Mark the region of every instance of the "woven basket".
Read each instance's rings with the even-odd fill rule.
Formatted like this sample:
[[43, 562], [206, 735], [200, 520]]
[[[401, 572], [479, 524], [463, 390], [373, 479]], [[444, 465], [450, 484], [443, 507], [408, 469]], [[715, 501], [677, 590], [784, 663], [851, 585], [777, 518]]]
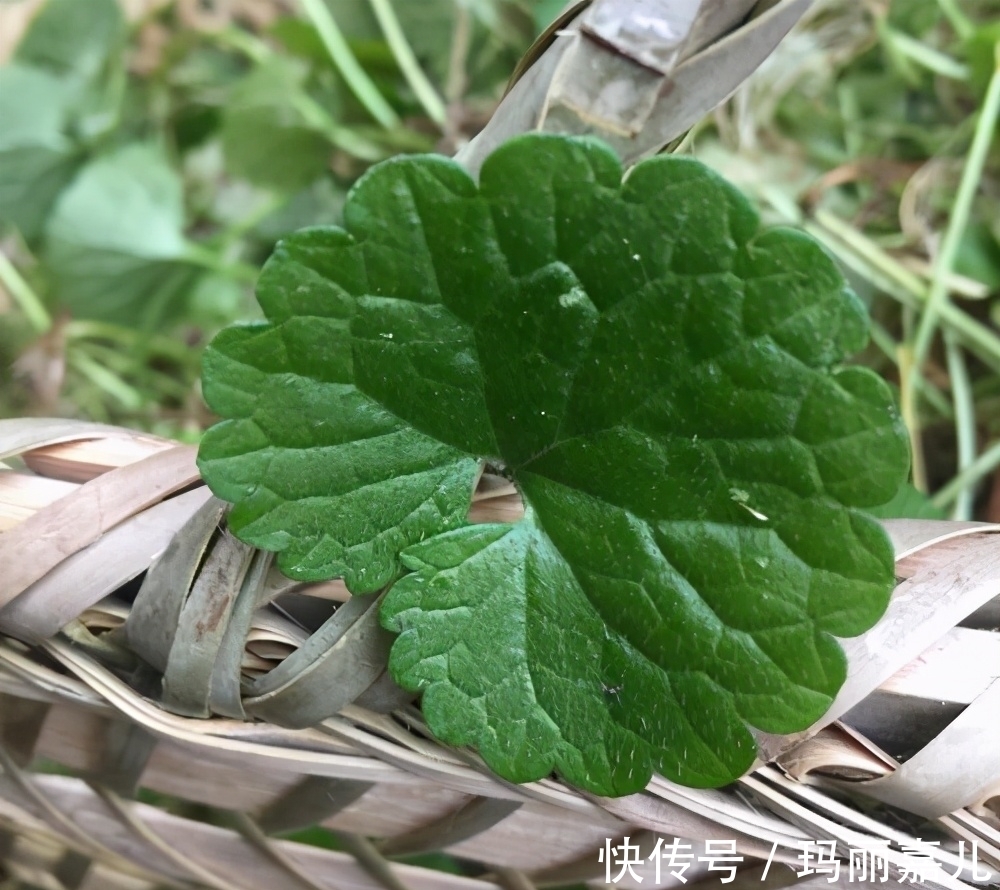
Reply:
[[[690, 853], [686, 881], [718, 883], [737, 865], [736, 882], [831, 884], [834, 853], [841, 883], [857, 883], [863, 866], [892, 881], [956, 888], [1000, 879], [1000, 759], [996, 742], [1000, 708], [1000, 527], [970, 523], [887, 522], [897, 549], [899, 582], [887, 616], [865, 636], [844, 642], [851, 666], [849, 681], [823, 721], [795, 738], [759, 736], [762, 765], [727, 790], [698, 792], [655, 778], [644, 793], [616, 800], [594, 798], [551, 780], [516, 787], [494, 777], [472, 753], [444, 748], [425, 731], [418, 708], [384, 674], [387, 638], [338, 584], [293, 585], [270, 569], [270, 557], [238, 542], [224, 530], [224, 508], [199, 481], [192, 448], [114, 428], [64, 421], [0, 421], [0, 551], [0, 861], [12, 876], [38, 887], [387, 888], [525, 888], [585, 881], [604, 887], [626, 860], [644, 859], [613, 886], [651, 887], [682, 884], [653, 853], [657, 842]], [[466, 878], [390, 861], [394, 857], [434, 850], [483, 865], [483, 877]], [[517, 496], [487, 477], [476, 494], [472, 519], [509, 518], [521, 509]], [[317, 824], [338, 833], [344, 852], [273, 839], [273, 835]], [[137, 789], [157, 793], [156, 806], [134, 801]], [[173, 651], [202, 652], [205, 658], [173, 660]], [[181, 815], [172, 815], [170, 801], [188, 801]]]

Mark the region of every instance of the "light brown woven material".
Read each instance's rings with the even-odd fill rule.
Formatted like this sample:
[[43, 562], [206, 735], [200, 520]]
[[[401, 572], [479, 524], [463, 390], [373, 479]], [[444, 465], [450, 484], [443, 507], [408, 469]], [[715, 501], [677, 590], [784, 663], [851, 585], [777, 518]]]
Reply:
[[[1000, 766], [996, 752], [1000, 656], [1000, 528], [966, 523], [890, 523], [900, 580], [887, 616], [868, 635], [845, 642], [852, 676], [826, 719], [794, 739], [760, 736], [761, 755], [773, 760], [725, 791], [696, 791], [655, 778], [645, 793], [617, 800], [595, 799], [550, 780], [517, 787], [494, 778], [472, 753], [440, 747], [424, 729], [418, 709], [384, 674], [387, 637], [338, 583], [297, 587], [269, 570], [270, 557], [238, 542], [224, 531], [223, 508], [197, 480], [193, 449], [118, 429], [61, 421], [0, 421], [0, 535], [0, 796], [0, 859], [13, 874], [76, 874], [58, 886], [204, 886], [209, 887], [480, 888], [485, 882], [387, 862], [387, 857], [440, 849], [488, 868], [486, 886], [522, 887], [587, 880], [603, 887], [607, 873], [598, 851], [628, 835], [647, 857], [658, 839], [684, 838], [694, 855], [688, 882], [719, 880], [702, 861], [707, 840], [734, 842], [743, 880], [757, 882], [769, 857], [767, 884], [787, 884], [817, 852], [813, 841], [834, 841], [847, 869], [850, 850], [875, 850], [887, 839], [890, 877], [918, 867], [904, 852], [920, 838], [938, 840], [920, 883], [955, 888], [970, 880], [972, 842], [980, 872], [996, 882], [1000, 865]], [[228, 828], [183, 818], [129, 799], [140, 788], [234, 813]], [[317, 823], [349, 837], [350, 853], [335, 853], [265, 836]], [[485, 479], [471, 514], [477, 519], [515, 516], [521, 505], [500, 481]], [[896, 745], [901, 732], [920, 750], [900, 766], [864, 733]], [[859, 792], [929, 821], [860, 803]], [[678, 885], [676, 878], [655, 884], [649, 862], [643, 887]], [[37, 774], [48, 763], [72, 775]]]

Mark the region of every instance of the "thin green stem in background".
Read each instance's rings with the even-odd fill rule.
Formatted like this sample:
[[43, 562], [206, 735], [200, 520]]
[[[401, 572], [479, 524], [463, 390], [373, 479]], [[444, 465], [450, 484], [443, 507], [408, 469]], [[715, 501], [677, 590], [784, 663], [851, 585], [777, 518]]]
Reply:
[[[957, 343], [953, 334], [946, 332], [944, 336], [948, 369], [951, 382], [952, 396], [955, 409], [955, 420], [958, 451], [958, 470], [960, 474], [969, 468], [976, 460], [976, 423], [975, 408], [968, 371], [963, 351]], [[952, 520], [968, 520], [972, 518], [974, 493], [972, 485], [966, 485], [958, 493], [952, 514]]]
[[885, 39], [892, 43], [895, 50], [909, 60], [934, 73], [947, 78], [966, 82], [971, 74], [969, 68], [951, 57], [904, 33], [886, 26], [882, 32]]
[[74, 350], [69, 353], [67, 360], [68, 364], [97, 387], [108, 395], [120, 402], [123, 407], [130, 410], [138, 410], [144, 405], [144, 400], [140, 392], [127, 383], [107, 368], [79, 350]]
[[377, 162], [387, 157], [387, 151], [376, 143], [359, 134], [352, 128], [339, 125], [321, 104], [305, 93], [297, 93], [290, 96], [292, 104], [310, 126], [325, 135], [334, 146], [364, 161]]
[[925, 301], [927, 297], [927, 288], [920, 276], [908, 269], [864, 234], [845, 221], [828, 211], [821, 208], [815, 211], [815, 222], [834, 235], [851, 248], [874, 269], [889, 277], [919, 302]]
[[263, 64], [271, 57], [272, 52], [265, 42], [247, 31], [234, 27], [228, 27], [216, 33], [215, 38], [219, 44], [240, 52], [256, 64]]
[[947, 18], [958, 36], [963, 39], [967, 39], [973, 35], [976, 29], [974, 22], [966, 16], [959, 6], [956, 0], [938, 0], [938, 5], [941, 10], [943, 15]]
[[214, 251], [199, 243], [193, 242], [188, 242], [185, 254], [185, 259], [192, 264], [233, 279], [245, 284], [255, 284], [259, 275], [259, 269], [247, 263], [236, 261], [229, 261]]
[[[804, 228], [848, 266], [867, 278], [880, 289], [903, 305], [913, 309], [922, 309], [928, 297], [927, 289], [922, 279], [852, 226], [827, 211], [817, 210], [814, 223], [807, 223]], [[956, 332], [963, 344], [994, 370], [1000, 372], [1000, 337], [991, 329], [948, 301], [941, 306], [941, 325]]]
[[379, 124], [388, 129], [399, 127], [400, 119], [357, 60], [323, 0], [301, 0], [302, 7], [318, 33], [334, 65], [353, 94]]
[[193, 354], [192, 349], [180, 341], [168, 336], [138, 330], [106, 322], [82, 319], [70, 321], [64, 328], [64, 334], [68, 342], [88, 340], [101, 340], [109, 342], [122, 351], [126, 353], [140, 349], [145, 352], [174, 360], [180, 363], [191, 362]]
[[994, 472], [1000, 465], [1000, 442], [996, 442], [982, 453], [977, 459], [963, 470], [946, 485], [941, 488], [931, 499], [932, 503], [939, 508], [944, 508], [950, 505], [965, 491], [971, 491], [981, 480]]
[[41, 300], [2, 251], [0, 251], [0, 282], [17, 304], [35, 331], [39, 334], [44, 334], [51, 328], [52, 320], [50, 315]]
[[368, 0], [401, 72], [430, 119], [443, 130], [446, 126], [447, 116], [446, 106], [434, 87], [424, 73], [401, 27], [390, 0]]
[[994, 70], [980, 114], [955, 201], [940, 249], [934, 263], [932, 279], [927, 301], [916, 335], [914, 345], [914, 360], [916, 372], [920, 373], [926, 359], [944, 307], [948, 302], [947, 280], [953, 269], [961, 241], [967, 227], [974, 199], [981, 180], [986, 160], [1000, 116], [1000, 64]]
[[[954, 408], [945, 395], [935, 386], [925, 379], [921, 379], [918, 383], [920, 390], [920, 395], [943, 417], [950, 419], [954, 418]], [[871, 326], [871, 339], [878, 349], [898, 367], [899, 363], [899, 345], [884, 327], [873, 320]]]

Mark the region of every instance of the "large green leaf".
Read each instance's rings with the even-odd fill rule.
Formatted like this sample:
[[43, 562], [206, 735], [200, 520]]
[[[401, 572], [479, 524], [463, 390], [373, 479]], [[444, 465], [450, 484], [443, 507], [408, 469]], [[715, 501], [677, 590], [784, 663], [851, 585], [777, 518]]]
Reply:
[[[596, 142], [534, 135], [511, 141], [486, 161], [478, 187], [456, 163], [431, 157], [401, 159], [376, 167], [357, 184], [345, 207], [345, 229], [310, 229], [283, 242], [263, 272], [257, 295], [268, 321], [223, 332], [207, 353], [204, 378], [206, 399], [226, 420], [205, 435], [199, 460], [214, 491], [236, 503], [229, 524], [244, 540], [278, 551], [281, 568], [300, 579], [343, 575], [353, 592], [375, 591], [408, 570], [383, 605], [383, 623], [400, 634], [391, 657], [396, 681], [422, 693], [430, 727], [448, 743], [474, 745], [497, 772], [519, 782], [557, 770], [570, 781], [601, 794], [641, 789], [652, 771], [695, 785], [725, 784], [750, 766], [756, 750], [747, 724], [772, 732], [794, 732], [821, 716], [845, 678], [845, 659], [834, 637], [863, 633], [883, 612], [893, 581], [892, 549], [880, 526], [860, 509], [888, 501], [906, 477], [908, 446], [888, 388], [869, 371], [838, 364], [867, 340], [865, 312], [827, 256], [809, 238], [790, 230], [762, 231], [748, 202], [695, 161], [660, 156], [633, 169], [624, 183], [615, 155]], [[465, 527], [468, 502], [482, 460], [508, 474], [527, 501], [528, 515], [516, 526]]]
[[158, 149], [135, 143], [89, 163], [59, 198], [46, 228], [46, 258], [56, 281], [58, 299], [80, 317], [97, 318], [152, 327], [175, 307], [178, 293], [191, 278], [193, 267], [185, 262], [189, 248], [183, 234], [184, 219], [182, 182]]
[[113, 51], [125, 36], [125, 21], [117, 0], [48, 0], [34, 19], [17, 48], [15, 56], [18, 62], [43, 69], [81, 85], [96, 76], [107, 63]]
[[0, 167], [0, 221], [15, 224], [27, 239], [36, 236], [59, 193], [71, 178], [77, 163], [74, 148], [64, 134], [66, 111], [72, 96], [72, 87], [46, 71], [15, 63], [0, 68]]
[[222, 142], [230, 170], [255, 184], [280, 190], [292, 191], [303, 187], [318, 177], [325, 168], [331, 152], [329, 140], [303, 117], [301, 102], [308, 101], [302, 87], [307, 72], [290, 60], [276, 57], [256, 69], [233, 91], [223, 115]]

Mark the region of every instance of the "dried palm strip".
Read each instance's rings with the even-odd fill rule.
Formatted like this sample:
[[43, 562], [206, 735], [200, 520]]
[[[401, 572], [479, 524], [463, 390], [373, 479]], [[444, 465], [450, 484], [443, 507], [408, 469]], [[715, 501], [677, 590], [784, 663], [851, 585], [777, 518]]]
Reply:
[[[662, 149], [723, 101], [755, 70], [808, 8], [812, 0], [782, 0], [778, 2], [743, 0], [595, 0], [554, 36], [554, 40], [511, 89], [484, 130], [455, 158], [475, 174], [491, 151], [511, 136], [538, 129], [554, 132], [596, 134], [612, 144], [627, 165]], [[754, 8], [758, 12], [733, 29]]]
[[777, 763], [788, 776], [796, 780], [804, 780], [812, 773], [853, 781], [887, 775], [896, 768], [897, 762], [863, 736], [846, 725], [838, 721], [822, 730], [817, 734], [780, 758]]
[[[317, 730], [290, 730], [226, 719], [194, 720], [173, 715], [138, 695], [112, 673], [63, 641], [53, 640], [43, 644], [44, 651], [75, 674], [116, 710], [158, 736], [168, 738], [206, 756], [229, 756], [239, 760], [245, 769], [276, 769], [296, 774], [331, 775], [365, 780], [405, 783], [409, 777], [394, 766], [367, 757], [343, 754], [344, 749]], [[8, 657], [0, 643], [0, 660]]]
[[[845, 859], [854, 851], [866, 851], [870, 857], [878, 857], [888, 864], [891, 878], [901, 884], [905, 874], [914, 874], [931, 867], [930, 863], [920, 860], [901, 851], [892, 849], [886, 841], [886, 836], [890, 834], [899, 845], [919, 846], [918, 839], [909, 837], [870, 820], [875, 831], [871, 834], [843, 824], [839, 819], [848, 819], [856, 823], [859, 817], [855, 811], [789, 780], [784, 780], [779, 772], [766, 768], [741, 780], [741, 784], [752, 792], [774, 812], [783, 816], [791, 822], [807, 828], [813, 836], [836, 841], [838, 854]], [[960, 863], [940, 850], [934, 862], [934, 877], [930, 880], [914, 880], [911, 885], [921, 887], [942, 887], [946, 890], [968, 890], [967, 886], [941, 868], [942, 861], [960, 870]], [[821, 814], [795, 798], [804, 797], [820, 810]]]
[[987, 690], [1000, 676], [1000, 633], [957, 626], [948, 631], [916, 658], [899, 670], [882, 685], [879, 691], [905, 697], [968, 705]]
[[993, 524], [971, 521], [931, 520], [887, 520], [883, 524], [893, 543], [897, 562], [923, 549], [952, 539], [989, 531], [996, 531], [1000, 526]]
[[[98, 844], [129, 861], [146, 863], [146, 867], [170, 881], [190, 881], [192, 866], [201, 873], [225, 876], [226, 884], [245, 890], [270, 890], [290, 884], [290, 876], [275, 857], [266, 855], [236, 832], [167, 814], [158, 808], [132, 803], [118, 809], [80, 780], [59, 776], [35, 776], [30, 780], [37, 791], [58, 811], [74, 814], [76, 822], [84, 828], [89, 844]], [[349, 855], [285, 841], [272, 841], [282, 856], [295, 864], [296, 870], [323, 886], [335, 886], [340, 890], [384, 890], [384, 885], [377, 881]], [[496, 884], [393, 863], [389, 866], [408, 890], [500, 890]], [[4, 792], [0, 799], [0, 814], [21, 821], [27, 813], [39, 818], [39, 804], [7, 782], [7, 775], [0, 778]]]
[[[542, 782], [522, 787], [500, 783], [483, 769], [473, 769], [454, 759], [455, 753], [432, 745], [430, 754], [417, 754], [355, 728], [345, 721], [327, 720], [314, 730], [283, 730], [279, 727], [221, 719], [198, 721], [172, 715], [137, 695], [109, 671], [79, 651], [56, 639], [42, 645], [46, 652], [83, 680], [119, 711], [157, 735], [200, 749], [204, 756], [239, 760], [246, 770], [269, 768], [301, 775], [324, 775], [374, 782], [407, 784], [415, 773], [463, 793], [513, 799], [528, 795], [557, 807], [600, 816], [601, 809], [558, 783]], [[354, 742], [358, 756], [344, 755], [342, 746], [329, 742], [327, 732], [335, 739]], [[6, 644], [0, 644], [0, 662], [7, 657]]]
[[[175, 713], [203, 718], [211, 715], [212, 681], [221, 646], [234, 608], [256, 553], [254, 548], [239, 541], [225, 530], [206, 558], [172, 628], [171, 648], [163, 675], [163, 706]], [[233, 666], [233, 682], [238, 683], [239, 660]], [[256, 589], [250, 594], [256, 599]]]
[[71, 846], [42, 826], [16, 822], [0, 815], [0, 858], [15, 887], [22, 885], [41, 890], [191, 890], [191, 886], [155, 875], [144, 877], [117, 868], [114, 864], [90, 857]]
[[73, 491], [76, 485], [109, 470], [175, 446], [176, 442], [131, 432], [124, 429], [79, 421], [48, 419], [0, 420], [0, 461], [18, 455], [36, 476], [0, 469], [0, 532], [6, 531], [57, 499]]
[[[194, 462], [195, 449], [188, 446], [177, 446], [107, 473], [84, 484], [42, 512], [35, 514], [0, 537], [0, 565], [7, 567], [0, 585], [0, 607], [4, 606], [70, 556], [92, 543], [117, 524], [185, 487], [201, 480]], [[31, 559], [23, 558], [30, 551]]]
[[154, 505], [116, 525], [88, 545], [69, 555], [0, 610], [0, 632], [24, 640], [39, 640], [49, 638], [90, 607], [148, 569], [150, 564], [170, 543], [177, 531], [211, 494], [202, 486], [194, 490]]
[[0, 533], [7, 531], [33, 514], [74, 490], [76, 486], [70, 483], [12, 471], [0, 471]]
[[[141, 435], [122, 428], [77, 420], [49, 418], [16, 418], [12, 419], [0, 419], [0, 460], [31, 450], [61, 443], [72, 442], [87, 439], [134, 439]], [[155, 437], [141, 437], [151, 439]]]
[[980, 818], [968, 811], [959, 811], [936, 820], [951, 836], [966, 844], [965, 850], [972, 850], [974, 845], [981, 856], [995, 869], [1000, 871], [1000, 821], [992, 813], [994, 825], [990, 825], [985, 818]]
[[27, 451], [23, 456], [24, 463], [38, 475], [76, 483], [83, 483], [109, 470], [129, 464], [155, 453], [174, 447], [177, 443], [165, 439], [119, 430], [119, 436], [104, 436], [56, 445], [49, 445]]
[[617, 799], [601, 799], [602, 806], [626, 822], [641, 825], [661, 835], [691, 838], [722, 838], [735, 841], [738, 854], [765, 860], [774, 847], [776, 861], [795, 861], [795, 856], [812, 841], [813, 836], [753, 806], [746, 799], [724, 791], [683, 788], [655, 775], [644, 793]]
[[148, 875], [152, 871], [138, 861], [122, 855], [82, 828], [74, 810], [66, 810], [56, 805], [18, 765], [9, 756], [4, 748], [0, 748], [0, 816], [5, 801], [22, 802], [35, 817], [73, 843], [76, 848], [111, 865], [127, 874]]
[[933, 818], [943, 816], [967, 806], [981, 802], [990, 789], [1000, 788], [1000, 681], [994, 681], [990, 687], [978, 697], [930, 743], [887, 776], [859, 783], [857, 787], [865, 794], [913, 813]]
[[[530, 803], [519, 811], [515, 820], [498, 827], [495, 837], [511, 839], [521, 837], [521, 842], [515, 845], [525, 864], [546, 864], [545, 858], [571, 853], [593, 853], [600, 845], [600, 838], [620, 834], [627, 826], [598, 810], [589, 809], [586, 816], [569, 814], [564, 809]], [[220, 768], [217, 753], [207, 750], [195, 760], [180, 752], [177, 759], [160, 763], [160, 772], [175, 782], [166, 787], [152, 773], [142, 782], [148, 786], [176, 793], [182, 790], [187, 798], [231, 806], [238, 803], [226, 787], [246, 785], [247, 779], [239, 780], [239, 770], [216, 776]], [[374, 833], [383, 836], [397, 832], [386, 832], [386, 816], [398, 817], [400, 808], [410, 802], [412, 825], [425, 824], [432, 812], [427, 805], [435, 793], [440, 797], [442, 789], [423, 783], [411, 792], [412, 779], [405, 785], [388, 786], [365, 805], [371, 821], [360, 821]], [[356, 812], [344, 812], [343, 818], [333, 820], [334, 826], [358, 830], [359, 820]], [[491, 841], [488, 837], [484, 840], [470, 842], [464, 848], [468, 854], [477, 848], [483, 855], [476, 858], [487, 860]], [[203, 779], [190, 778], [186, 787], [177, 787], [176, 780], [179, 773], [201, 770]], [[461, 805], [460, 799], [442, 798], [441, 817], [445, 817]], [[93, 745], [98, 748], [106, 747], [102, 733], [94, 736]], [[563, 837], [562, 843], [554, 844], [546, 840], [546, 832], [550, 838]], [[506, 844], [499, 844], [496, 849], [505, 851], [512, 848]], [[78, 737], [81, 727], [78, 720], [75, 729]], [[260, 774], [248, 774], [258, 778]]]
[[149, 569], [124, 626], [123, 634], [133, 651], [142, 652], [145, 660], [162, 673], [166, 670], [174, 637], [184, 603], [195, 580], [198, 568], [210, 541], [222, 522], [226, 504], [215, 498], [208, 498], [198, 510], [190, 515]]
[[[919, 850], [935, 863], [935, 876], [930, 882], [946, 887], [962, 887], [957, 878], [971, 880], [973, 865], [971, 858], [960, 856], [940, 846], [922, 844], [920, 839], [894, 828], [885, 822], [876, 820], [824, 794], [816, 782], [795, 782], [773, 767], [765, 767], [740, 782], [758, 793], [775, 812], [784, 812], [803, 824], [821, 826], [833, 824], [839, 829], [831, 832], [828, 827], [823, 829], [828, 836], [850, 846], [855, 846], [853, 832], [860, 831], [870, 840], [893, 843], [902, 849], [895, 863], [912, 869], [915, 863], [905, 861], [908, 857], [907, 850]], [[1000, 880], [1000, 870], [986, 868], [980, 856], [979, 866], [984, 866], [987, 882], [994, 883]], [[945, 881], [950, 877], [951, 883]]]

